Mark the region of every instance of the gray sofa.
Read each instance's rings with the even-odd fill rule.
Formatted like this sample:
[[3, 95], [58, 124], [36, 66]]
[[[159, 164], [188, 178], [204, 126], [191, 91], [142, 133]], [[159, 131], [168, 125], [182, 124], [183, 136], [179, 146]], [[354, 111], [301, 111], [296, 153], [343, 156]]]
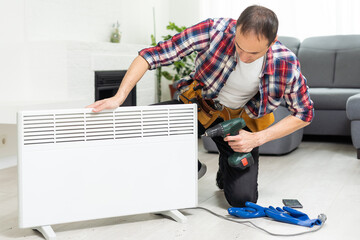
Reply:
[[[300, 144], [303, 134], [312, 135], [323, 135], [352, 136], [353, 143], [358, 152], [358, 158], [360, 158], [360, 68], [360, 35], [339, 35], [335, 36], [327, 36], [307, 38], [301, 42], [298, 39], [290, 37], [279, 37], [279, 41], [285, 45], [297, 55], [300, 61], [302, 72], [307, 79], [311, 97], [314, 102], [315, 113], [315, 117], [311, 124], [305, 128], [278, 140], [272, 141], [260, 146], [260, 154], [285, 154], [295, 149]], [[280, 106], [274, 113], [276, 123], [285, 116], [289, 114], [284, 106]], [[212, 139], [204, 139], [204, 147], [211, 146], [206, 142]], [[207, 149], [212, 152], [217, 151], [217, 149]]]
[[346, 105], [348, 98], [360, 92], [360, 35], [340, 35], [338, 36], [315, 37], [306, 39], [301, 43], [298, 54], [303, 74], [306, 76], [310, 90], [311, 97], [314, 102], [314, 106], [316, 111], [315, 118], [311, 124], [304, 129], [304, 134], [351, 136], [350, 122], [346, 114]]

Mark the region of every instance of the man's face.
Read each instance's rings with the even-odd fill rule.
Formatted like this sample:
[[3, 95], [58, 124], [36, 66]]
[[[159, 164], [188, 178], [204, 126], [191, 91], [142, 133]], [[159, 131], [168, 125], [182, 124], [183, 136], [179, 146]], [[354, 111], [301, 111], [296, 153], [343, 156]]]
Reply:
[[258, 37], [255, 33], [251, 32], [246, 34], [247, 35], [243, 35], [240, 30], [241, 26], [239, 26], [236, 30], [235, 39], [235, 43], [236, 51], [241, 61], [245, 63], [249, 63], [253, 62], [261, 57], [265, 55], [270, 46], [269, 45], [269, 40], [262, 36], [259, 40]]

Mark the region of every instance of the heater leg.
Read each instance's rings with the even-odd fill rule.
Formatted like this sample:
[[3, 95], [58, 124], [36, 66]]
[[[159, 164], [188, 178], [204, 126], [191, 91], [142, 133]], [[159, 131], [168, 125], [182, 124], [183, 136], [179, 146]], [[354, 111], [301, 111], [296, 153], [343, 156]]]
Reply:
[[159, 212], [155, 214], [158, 214], [170, 217], [171, 218], [180, 223], [185, 223], [187, 222], [187, 218], [180, 212], [177, 210], [168, 210], [170, 211]]
[[41, 226], [33, 229], [39, 231], [43, 235], [46, 240], [56, 240], [56, 235], [51, 226]]

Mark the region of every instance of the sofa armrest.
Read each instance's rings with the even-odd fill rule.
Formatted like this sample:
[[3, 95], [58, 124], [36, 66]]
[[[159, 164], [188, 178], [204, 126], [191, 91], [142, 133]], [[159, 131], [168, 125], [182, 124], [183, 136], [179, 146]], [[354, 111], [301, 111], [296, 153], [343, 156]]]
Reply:
[[352, 96], [347, 100], [346, 109], [346, 113], [349, 120], [351, 120], [351, 134], [352, 142], [354, 146], [357, 150], [357, 158], [360, 159], [360, 94], [357, 94]]
[[348, 98], [346, 105], [346, 110], [347, 116], [349, 120], [360, 120], [360, 93], [355, 95], [354, 95]]

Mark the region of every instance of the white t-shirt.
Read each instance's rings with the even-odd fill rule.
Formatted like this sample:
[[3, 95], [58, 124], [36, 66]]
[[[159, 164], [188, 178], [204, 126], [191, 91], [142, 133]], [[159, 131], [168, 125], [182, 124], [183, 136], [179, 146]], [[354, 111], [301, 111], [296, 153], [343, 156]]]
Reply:
[[264, 60], [264, 56], [251, 63], [244, 63], [238, 58], [236, 67], [230, 75], [226, 83], [219, 93], [217, 100], [223, 105], [232, 109], [237, 109], [243, 107], [259, 90], [260, 76], [263, 65]]

